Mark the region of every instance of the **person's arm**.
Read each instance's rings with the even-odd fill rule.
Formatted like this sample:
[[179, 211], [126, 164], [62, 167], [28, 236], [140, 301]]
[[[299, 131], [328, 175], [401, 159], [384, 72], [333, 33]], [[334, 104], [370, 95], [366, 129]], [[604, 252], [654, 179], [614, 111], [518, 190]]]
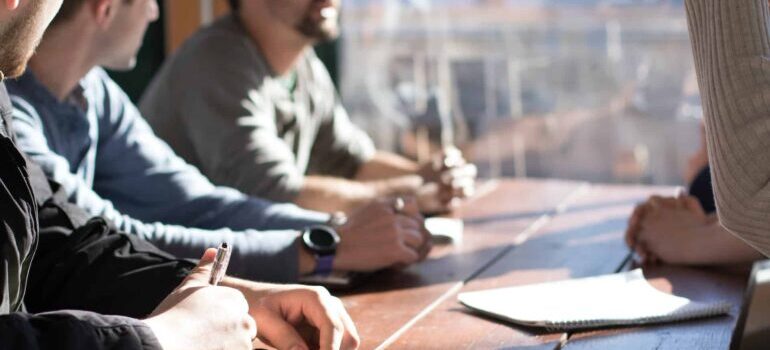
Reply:
[[768, 25], [770, 18], [767, 0], [687, 0], [686, 4], [691, 38], [699, 84], [704, 107], [710, 161], [720, 222], [730, 231], [766, 255], [770, 256], [770, 172], [770, 130], [767, 126], [770, 119], [770, 100], [767, 96], [770, 89], [770, 65], [767, 60], [770, 55], [770, 37]]
[[[124, 213], [147, 222], [160, 222], [207, 229], [229, 228], [235, 230], [255, 229], [296, 230], [328, 220], [328, 214], [305, 210], [291, 204], [278, 204], [248, 196], [234, 189], [215, 186], [195, 168], [177, 156], [169, 146], [157, 137], [124, 92], [101, 70], [100, 83], [104, 84], [105, 93], [111, 110], [108, 114], [109, 120], [101, 120], [99, 126], [100, 138], [96, 162], [95, 190], [113, 202]], [[216, 140], [210, 140], [210, 144], [216, 144]]]
[[304, 208], [328, 212], [341, 211], [349, 213], [374, 200], [391, 196], [415, 196], [423, 182], [419, 176], [405, 176], [389, 179], [365, 182], [336, 177], [318, 176], [305, 176], [301, 191], [294, 202]]
[[752, 263], [759, 260], [763, 259], [763, 254], [753, 248], [740, 239], [736, 237], [719, 224], [718, 220], [714, 217], [711, 224], [701, 232], [703, 235], [700, 241], [696, 241], [691, 250], [691, 256], [689, 259], [693, 265], [722, 265]]
[[20, 313], [22, 312], [0, 315], [0, 336], [4, 348], [13, 349], [38, 350], [69, 350], [92, 349], [141, 350], [165, 350], [158, 341], [150, 327], [141, 321], [127, 317], [102, 315], [84, 311], [60, 311], [40, 314]]
[[417, 175], [421, 168], [418, 163], [400, 155], [383, 151], [377, 151], [370, 160], [361, 165], [354, 178], [359, 181], [366, 181], [379, 180], [402, 176]]
[[636, 208], [630, 219], [626, 235], [627, 244], [641, 256], [644, 264], [660, 262], [670, 264], [697, 265], [722, 265], [750, 263], [762, 258], [762, 254], [731, 234], [719, 224], [715, 214], [706, 214], [697, 198], [683, 195], [679, 197], [664, 197], [654, 196]]
[[[19, 99], [15, 99], [14, 121], [20, 146], [54, 180], [61, 183], [69, 198], [94, 216], [103, 216], [114, 222], [120, 230], [139, 235], [175, 255], [190, 258], [197, 257], [203, 249], [228, 241], [236, 247], [233, 253], [233, 272], [242, 277], [279, 282], [296, 281], [299, 272], [298, 257], [297, 231], [307, 225], [323, 222], [329, 217], [320, 213], [307, 216], [309, 212], [286, 205], [274, 206], [248, 198], [232, 190], [214, 187], [204, 180], [193, 183], [194, 187], [183, 190], [184, 182], [174, 182], [174, 174], [166, 169], [165, 177], [160, 172], [162, 165], [180, 161], [171, 157], [166, 164], [159, 160], [161, 166], [151, 167], [148, 163], [152, 159], [132, 159], [133, 166], [118, 161], [111, 165], [115, 171], [109, 174], [108, 188], [115, 188], [110, 194], [119, 196], [137, 206], [146, 205], [145, 210], [185, 211], [195, 207], [196, 212], [189, 214], [198, 216], [201, 220], [187, 221], [191, 225], [212, 227], [216, 229], [200, 229], [168, 224], [162, 220], [143, 222], [116, 210], [110, 201], [105, 200], [78, 177], [70, 172], [68, 162], [50, 149], [34, 109]], [[230, 228], [241, 227], [258, 226], [260, 218], [275, 216], [282, 219], [282, 211], [295, 212], [300, 220], [286, 220], [289, 224], [269, 219], [262, 225], [276, 227], [293, 226], [290, 230], [260, 231], [252, 229], [234, 230]], [[116, 159], [127, 160], [135, 149], [124, 147], [120, 155], [113, 155]], [[176, 189], [175, 198], [163, 197], [164, 186]], [[186, 170], [185, 176], [195, 179], [202, 177], [193, 170]], [[143, 186], [145, 172], [153, 172], [148, 186]], [[204, 193], [198, 197], [185, 191], [198, 191]], [[257, 266], [281, 266], [282, 268], [265, 269]], [[115, 146], [104, 152], [120, 152]], [[130, 131], [130, 125], [119, 125]], [[181, 197], [184, 202], [175, 208]], [[138, 147], [146, 153], [152, 152]], [[132, 202], [131, 194], [136, 197]]]
[[[275, 110], [271, 97], [279, 87], [268, 84], [269, 69], [260, 64], [261, 60], [246, 39], [231, 33], [212, 33], [203, 39], [197, 40], [195, 45], [186, 45], [164, 69], [163, 80], [164, 91], [154, 91], [159, 82], [153, 83], [142, 102], [142, 110], [148, 112], [147, 118], [158, 125], [167, 124], [169, 119], [179, 120], [178, 126], [192, 149], [187, 151], [195, 155], [196, 163], [213, 182], [239, 189], [249, 195], [280, 202], [292, 202], [302, 189], [304, 171], [298, 168], [294, 152], [278, 134]], [[153, 115], [161, 110], [172, 111], [169, 115]]]
[[[139, 321], [125, 317], [100, 315], [84, 311], [59, 311], [35, 315], [24, 312], [24, 305], [36, 297], [31, 294], [40, 293], [41, 289], [52, 288], [44, 292], [55, 294], [60, 290], [53, 284], [42, 285], [36, 282], [49, 276], [39, 276], [36, 271], [35, 246], [40, 250], [39, 235], [38, 218], [50, 221], [46, 216], [57, 211], [53, 208], [42, 207], [39, 212], [33, 190], [38, 186], [44, 186], [47, 182], [38, 183], [29, 177], [27, 171], [35, 166], [23, 158], [14, 148], [4, 133], [5, 128], [0, 124], [0, 169], [0, 267], [0, 336], [3, 348], [40, 350], [47, 349], [147, 349], [158, 350], [162, 349], [150, 329]], [[88, 285], [80, 286], [81, 298], [94, 300], [94, 294], [82, 293], [91, 287], [100, 288], [106, 287], [92, 281]], [[0, 113], [5, 120], [5, 112], [0, 92]], [[29, 305], [47, 311], [40, 303], [33, 302]], [[81, 266], [88, 258], [85, 254], [78, 258]], [[152, 303], [152, 294], [148, 293], [147, 302]], [[73, 275], [59, 276], [59, 280], [65, 279]], [[136, 296], [131, 296], [128, 301], [135, 301]], [[63, 227], [62, 234], [70, 231]], [[61, 222], [70, 222], [66, 217]], [[94, 248], [91, 252], [97, 252], [99, 248]], [[0, 83], [0, 91], [4, 89]], [[164, 288], [160, 282], [159, 288]]]

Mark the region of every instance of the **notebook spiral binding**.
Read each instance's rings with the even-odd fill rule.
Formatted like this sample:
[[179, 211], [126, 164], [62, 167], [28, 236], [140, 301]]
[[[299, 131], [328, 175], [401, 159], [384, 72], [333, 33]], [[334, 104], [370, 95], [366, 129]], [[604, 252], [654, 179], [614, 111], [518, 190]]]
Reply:
[[545, 328], [551, 332], [579, 329], [598, 328], [608, 326], [631, 326], [648, 324], [653, 323], [663, 323], [676, 322], [709, 317], [728, 313], [732, 306], [730, 302], [721, 302], [713, 305], [707, 309], [703, 309], [703, 304], [691, 304], [671, 314], [661, 315], [639, 319], [616, 319], [578, 320], [551, 322], [546, 322]]

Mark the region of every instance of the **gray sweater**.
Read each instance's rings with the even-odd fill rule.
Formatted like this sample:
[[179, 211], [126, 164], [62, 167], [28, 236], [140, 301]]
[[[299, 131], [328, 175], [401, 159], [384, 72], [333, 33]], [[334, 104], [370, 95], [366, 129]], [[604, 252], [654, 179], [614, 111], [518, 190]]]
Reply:
[[310, 48], [298, 61], [292, 74], [282, 77], [275, 74], [259, 49], [235, 16], [225, 16], [210, 26], [202, 29], [187, 41], [165, 64], [145, 93], [139, 108], [157, 133], [184, 159], [197, 167], [216, 184], [235, 188], [250, 195], [281, 202], [293, 201], [300, 192], [305, 174], [352, 178], [360, 166], [374, 155], [375, 149], [369, 137], [352, 123], [341, 103], [327, 70]]
[[704, 107], [708, 140], [708, 147], [718, 211], [721, 223], [730, 231], [766, 255], [770, 257], [770, 60], [770, 39], [768, 23], [770, 16], [767, 0], [687, 0], [686, 4], [695, 61]]

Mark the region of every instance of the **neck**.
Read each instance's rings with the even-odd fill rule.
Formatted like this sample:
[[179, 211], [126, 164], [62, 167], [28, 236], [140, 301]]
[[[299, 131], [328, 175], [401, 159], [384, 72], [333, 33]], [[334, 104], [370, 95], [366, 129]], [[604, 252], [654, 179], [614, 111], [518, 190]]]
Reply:
[[292, 71], [302, 56], [305, 50], [309, 48], [312, 44], [311, 40], [292, 30], [286, 30], [277, 26], [271, 26], [269, 21], [255, 20], [245, 20], [241, 18], [241, 22], [245, 28], [248, 34], [264, 56], [268, 64], [274, 73], [278, 75], [284, 75]]
[[88, 36], [78, 30], [71, 23], [64, 23], [59, 26], [49, 29], [29, 63], [29, 67], [39, 82], [45, 86], [59, 101], [63, 101], [73, 90], [81, 79], [96, 65], [90, 54]]

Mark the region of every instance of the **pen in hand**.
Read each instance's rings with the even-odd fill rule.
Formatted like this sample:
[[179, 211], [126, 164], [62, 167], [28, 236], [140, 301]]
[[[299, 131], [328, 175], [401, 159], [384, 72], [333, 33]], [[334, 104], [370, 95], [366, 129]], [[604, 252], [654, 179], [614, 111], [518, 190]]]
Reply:
[[217, 251], [209, 282], [212, 286], [217, 286], [225, 275], [229, 262], [231, 254], [231, 249], [227, 243], [223, 243], [218, 247]]

